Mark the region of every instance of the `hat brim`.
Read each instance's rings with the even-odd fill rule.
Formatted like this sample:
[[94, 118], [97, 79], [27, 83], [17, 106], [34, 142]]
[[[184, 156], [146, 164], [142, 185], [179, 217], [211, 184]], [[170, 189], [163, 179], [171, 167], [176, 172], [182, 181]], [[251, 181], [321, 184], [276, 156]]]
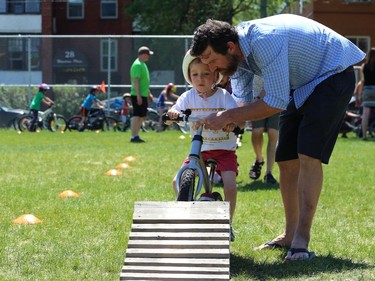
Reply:
[[[190, 50], [188, 50], [183, 60], [182, 67], [183, 75], [186, 82], [192, 86], [192, 83], [189, 76], [189, 67], [190, 63], [197, 57], [191, 55], [190, 52]], [[219, 84], [223, 78], [223, 76], [220, 72], [219, 75], [217, 82], [216, 80], [216, 84]]]

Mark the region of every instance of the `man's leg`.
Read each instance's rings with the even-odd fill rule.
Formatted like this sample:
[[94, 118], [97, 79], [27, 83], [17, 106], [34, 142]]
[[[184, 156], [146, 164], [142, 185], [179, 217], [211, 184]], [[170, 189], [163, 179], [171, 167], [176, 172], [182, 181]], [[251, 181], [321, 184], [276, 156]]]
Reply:
[[362, 137], [365, 141], [367, 139], [367, 135], [368, 123], [370, 115], [370, 112], [371, 108], [369, 107], [363, 107], [362, 119], [361, 123], [362, 131]]
[[322, 188], [323, 178], [323, 174], [321, 161], [319, 159], [315, 159], [305, 155], [299, 154], [300, 163], [300, 167], [298, 181], [298, 190], [299, 212], [298, 222], [292, 243], [290, 248], [298, 248], [307, 249], [310, 241], [310, 231]]
[[298, 207], [298, 179], [299, 175], [300, 163], [298, 159], [279, 162], [278, 163], [280, 171], [280, 189], [284, 208], [285, 220], [285, 232], [271, 241], [277, 242], [279, 245], [288, 247], [291, 245], [295, 231], [298, 221], [299, 214]]
[[253, 129], [251, 135], [251, 140], [253, 148], [254, 151], [256, 156], [256, 160], [259, 162], [263, 162], [264, 160], [262, 154], [263, 140], [263, 136], [264, 128], [255, 128], [257, 129]]
[[132, 137], [134, 137], [138, 136], [141, 126], [142, 122], [142, 118], [138, 116], [133, 116], [131, 120], [131, 125]]
[[262, 155], [263, 139], [263, 135], [264, 129], [265, 128], [262, 127], [258, 128], [253, 128], [251, 135], [251, 139], [253, 147], [256, 157], [256, 159], [249, 172], [249, 174], [250, 178], [255, 180], [259, 178], [261, 174], [261, 170], [264, 163], [264, 160]]

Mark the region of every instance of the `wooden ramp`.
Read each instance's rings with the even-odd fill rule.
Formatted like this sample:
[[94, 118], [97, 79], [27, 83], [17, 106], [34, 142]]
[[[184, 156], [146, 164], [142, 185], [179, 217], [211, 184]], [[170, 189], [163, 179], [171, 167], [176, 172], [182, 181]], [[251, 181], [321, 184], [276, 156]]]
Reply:
[[129, 238], [125, 261], [120, 276], [120, 280], [174, 280], [178, 281], [191, 280], [229, 280], [230, 237], [229, 212], [229, 203], [225, 202], [135, 202], [132, 228]]

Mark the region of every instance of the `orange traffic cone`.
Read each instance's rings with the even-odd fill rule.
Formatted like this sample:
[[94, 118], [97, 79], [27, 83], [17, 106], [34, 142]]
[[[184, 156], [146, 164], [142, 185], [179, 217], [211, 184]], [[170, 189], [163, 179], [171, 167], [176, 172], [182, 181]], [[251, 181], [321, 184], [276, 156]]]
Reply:
[[79, 194], [71, 190], [66, 190], [64, 191], [58, 195], [61, 198], [78, 198], [79, 196]]
[[23, 215], [14, 220], [13, 221], [14, 224], [39, 224], [43, 222], [32, 214], [26, 214], [24, 215]]

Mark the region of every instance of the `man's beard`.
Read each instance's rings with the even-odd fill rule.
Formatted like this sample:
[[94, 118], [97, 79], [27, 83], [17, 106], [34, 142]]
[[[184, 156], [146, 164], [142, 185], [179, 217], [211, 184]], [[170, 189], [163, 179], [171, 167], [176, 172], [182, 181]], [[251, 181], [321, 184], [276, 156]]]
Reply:
[[229, 55], [229, 53], [226, 57], [228, 58], [228, 66], [227, 64], [226, 68], [219, 68], [218, 71], [224, 76], [229, 76], [233, 75], [236, 71], [239, 64], [239, 61], [237, 57], [233, 55]]

